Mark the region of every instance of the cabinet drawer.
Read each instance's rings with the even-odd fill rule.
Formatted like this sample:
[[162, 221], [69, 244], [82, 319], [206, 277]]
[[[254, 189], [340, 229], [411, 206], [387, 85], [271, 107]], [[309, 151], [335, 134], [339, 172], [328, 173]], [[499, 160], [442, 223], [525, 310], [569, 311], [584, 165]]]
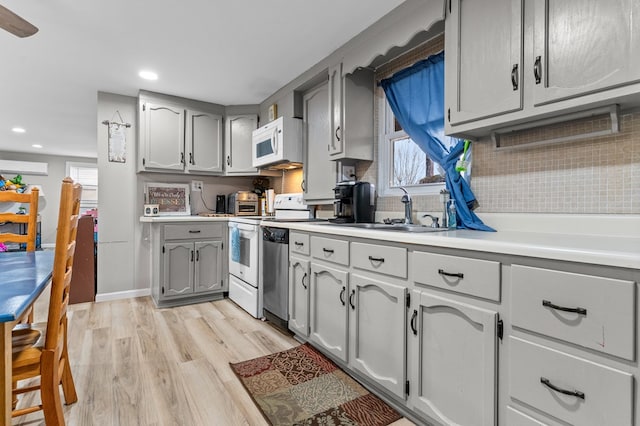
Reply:
[[[514, 337], [509, 338], [510, 349], [509, 392], [511, 398], [524, 403], [574, 425], [615, 425], [620, 426], [632, 424], [633, 399], [633, 375], [621, 371]], [[580, 392], [581, 396], [567, 395], [559, 391]]]
[[500, 263], [498, 262], [421, 252], [414, 252], [412, 272], [415, 282], [496, 301], [500, 301]]
[[349, 265], [349, 245], [348, 241], [332, 239], [322, 237], [312, 236], [310, 240], [311, 249], [310, 247], [311, 255], [315, 258], [320, 259], [347, 266]]
[[531, 426], [549, 426], [545, 423], [543, 423], [509, 406], [507, 408], [506, 420], [507, 418], [506, 425]]
[[[635, 286], [633, 282], [517, 265], [511, 267], [511, 307], [512, 325], [573, 343], [596, 350], [631, 360], [635, 359]], [[581, 313], [563, 311], [564, 308], [577, 310], [582, 309]]]
[[222, 238], [224, 225], [220, 223], [208, 224], [193, 223], [191, 224], [179, 224], [164, 225], [164, 239], [167, 240], [190, 239], [199, 239]]
[[290, 250], [292, 253], [296, 253], [305, 255], [309, 255], [310, 253], [309, 235], [307, 234], [295, 232], [290, 232], [289, 241]]
[[351, 243], [351, 257], [353, 266], [360, 269], [385, 274], [402, 278], [407, 278], [407, 250], [404, 248], [384, 246], [372, 244], [358, 243]]

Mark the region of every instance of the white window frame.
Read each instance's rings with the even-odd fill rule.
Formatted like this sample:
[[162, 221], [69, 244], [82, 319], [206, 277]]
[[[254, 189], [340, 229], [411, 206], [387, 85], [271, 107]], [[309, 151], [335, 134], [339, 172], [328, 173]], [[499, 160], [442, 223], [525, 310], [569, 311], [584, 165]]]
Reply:
[[[401, 137], [408, 136], [404, 130], [398, 131], [393, 131], [394, 127], [394, 115], [383, 92], [378, 101], [378, 184], [377, 192], [379, 196], [402, 196], [403, 192], [397, 187], [391, 186], [391, 172], [393, 153], [393, 146], [390, 141]], [[405, 186], [405, 189], [412, 195], [430, 195], [439, 194], [441, 190], [447, 188], [444, 182], [435, 183], [412, 185]]]
[[[98, 204], [98, 185], [92, 185], [81, 181], [76, 183], [82, 184], [82, 190], [80, 212], [82, 215], [87, 210], [97, 208]], [[71, 162], [66, 162], [66, 176], [72, 176], [71, 168], [88, 168], [96, 170], [96, 178], [98, 171], [98, 167], [97, 163]], [[90, 197], [86, 196], [91, 193]]]

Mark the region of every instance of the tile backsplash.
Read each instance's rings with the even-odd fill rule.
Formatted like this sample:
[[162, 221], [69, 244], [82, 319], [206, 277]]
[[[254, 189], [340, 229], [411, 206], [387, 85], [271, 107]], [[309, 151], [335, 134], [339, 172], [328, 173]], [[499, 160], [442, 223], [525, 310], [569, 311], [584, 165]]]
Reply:
[[[590, 214], [640, 214], [640, 112], [621, 114], [619, 133], [606, 136], [587, 138], [573, 142], [515, 151], [497, 151], [489, 138], [483, 139], [474, 144], [473, 153], [472, 189], [480, 203], [479, 212], [581, 213]], [[578, 126], [589, 129], [601, 126], [601, 119], [595, 118], [591, 124], [583, 120], [553, 127], [545, 137], [558, 137]]]

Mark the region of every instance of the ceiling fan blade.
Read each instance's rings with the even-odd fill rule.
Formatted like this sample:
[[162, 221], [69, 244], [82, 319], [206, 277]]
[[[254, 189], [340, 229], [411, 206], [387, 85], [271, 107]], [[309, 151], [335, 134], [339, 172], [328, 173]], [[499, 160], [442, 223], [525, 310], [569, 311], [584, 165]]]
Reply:
[[38, 28], [3, 6], [0, 5], [0, 27], [17, 36], [22, 38], [30, 36], [34, 34], [38, 31]]

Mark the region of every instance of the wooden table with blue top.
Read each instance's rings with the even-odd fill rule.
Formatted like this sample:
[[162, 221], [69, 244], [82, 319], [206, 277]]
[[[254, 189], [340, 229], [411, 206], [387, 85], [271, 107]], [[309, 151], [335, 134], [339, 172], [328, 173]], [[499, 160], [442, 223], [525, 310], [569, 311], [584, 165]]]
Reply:
[[0, 364], [0, 377], [2, 381], [0, 388], [0, 425], [10, 425], [12, 408], [12, 340], [11, 336], [12, 330], [18, 320], [36, 300], [47, 286], [52, 276], [54, 257], [54, 251], [37, 251], [35, 252], [16, 252], [0, 253], [0, 349], [3, 355]]

